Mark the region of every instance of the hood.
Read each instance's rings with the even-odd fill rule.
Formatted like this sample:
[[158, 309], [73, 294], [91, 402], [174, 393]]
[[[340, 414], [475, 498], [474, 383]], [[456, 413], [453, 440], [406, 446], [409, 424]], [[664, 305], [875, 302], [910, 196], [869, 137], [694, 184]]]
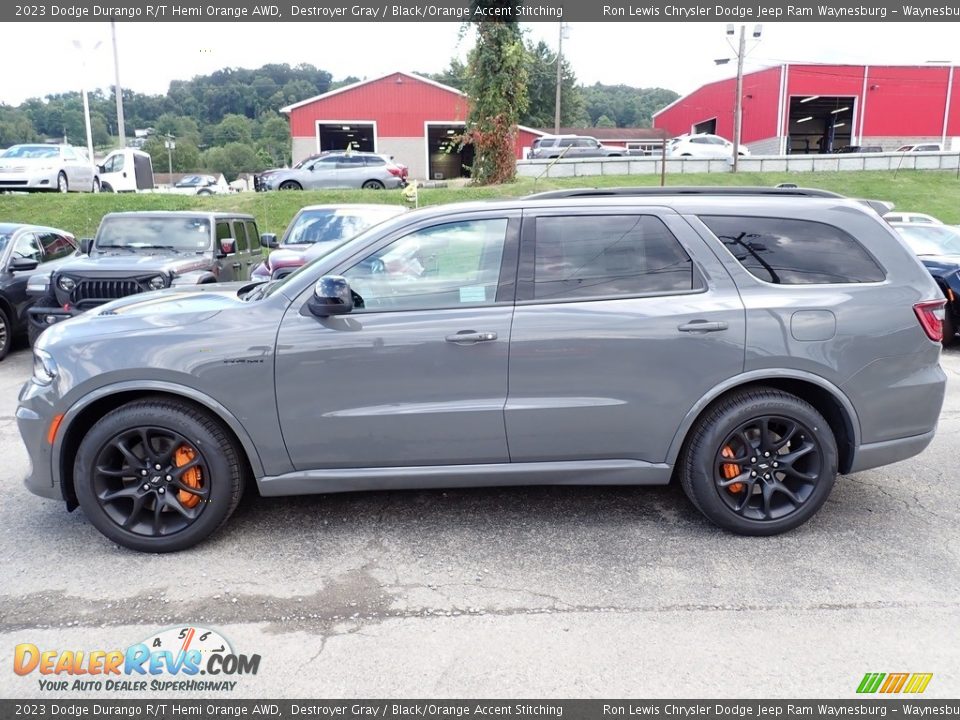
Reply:
[[919, 258], [925, 267], [927, 267], [933, 274], [940, 275], [948, 274], [955, 271], [960, 270], [960, 255], [924, 255]]
[[152, 328], [171, 328], [192, 325], [209, 320], [225, 309], [239, 307], [245, 302], [237, 295], [241, 289], [252, 285], [248, 282], [237, 282], [185, 287], [177, 287], [145, 294], [131, 296], [110, 302], [69, 320], [53, 325], [43, 333], [42, 338], [51, 337], [42, 344], [51, 345], [64, 338], [70, 343], [90, 337], [121, 333], [129, 333]]
[[201, 255], [176, 254], [168, 251], [142, 251], [135, 253], [118, 250], [110, 250], [104, 253], [94, 252], [92, 256], [82, 256], [60, 266], [59, 272], [69, 274], [114, 275], [118, 276], [143, 273], [152, 271], [185, 273], [193, 270], [206, 268], [210, 263]]
[[49, 157], [47, 158], [0, 158], [0, 170], [22, 167], [29, 167], [33, 168], [40, 167], [51, 167], [58, 166], [61, 162], [60, 157]]

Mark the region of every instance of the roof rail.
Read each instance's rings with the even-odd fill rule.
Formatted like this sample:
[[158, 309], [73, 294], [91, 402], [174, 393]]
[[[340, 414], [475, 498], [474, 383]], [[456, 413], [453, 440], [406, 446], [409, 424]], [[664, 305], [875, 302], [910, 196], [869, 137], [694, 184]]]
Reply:
[[840, 198], [845, 197], [834, 192], [818, 189], [806, 188], [754, 187], [747, 186], [739, 187], [680, 186], [668, 187], [646, 187], [583, 188], [547, 191], [526, 196], [525, 199], [554, 199], [598, 197], [609, 197], [695, 195], [763, 196]]

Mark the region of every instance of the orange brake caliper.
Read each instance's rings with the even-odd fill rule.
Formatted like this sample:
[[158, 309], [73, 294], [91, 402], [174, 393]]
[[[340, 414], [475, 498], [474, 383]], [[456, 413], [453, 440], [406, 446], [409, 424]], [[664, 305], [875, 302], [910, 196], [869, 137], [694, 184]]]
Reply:
[[[199, 467], [193, 467], [183, 473], [181, 480], [183, 484], [189, 487], [199, 489], [202, 485], [202, 475]], [[174, 463], [177, 467], [181, 467], [189, 463], [195, 458], [195, 454], [193, 450], [184, 444], [176, 450], [174, 456]], [[179, 490], [177, 498], [185, 507], [192, 508], [199, 504], [201, 497], [186, 490]]]
[[[741, 465], [733, 463], [726, 463], [722, 465], [722, 471], [725, 479], [733, 479], [741, 474]], [[741, 492], [744, 488], [744, 483], [736, 482], [727, 487], [728, 491], [734, 494]], [[729, 458], [735, 457], [735, 453], [731, 447], [728, 445], [722, 449], [721, 453], [722, 457]]]

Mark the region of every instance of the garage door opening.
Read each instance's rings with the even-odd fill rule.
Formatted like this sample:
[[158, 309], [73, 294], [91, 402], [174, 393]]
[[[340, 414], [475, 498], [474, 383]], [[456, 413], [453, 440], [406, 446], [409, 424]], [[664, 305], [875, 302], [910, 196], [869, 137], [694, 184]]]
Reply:
[[716, 134], [717, 121], [716, 117], [708, 120], [695, 124], [693, 128], [693, 134]]
[[853, 131], [853, 120], [855, 116], [856, 98], [851, 96], [818, 96], [814, 95], [790, 98], [789, 123], [789, 153], [797, 154], [835, 153], [850, 145]]
[[371, 152], [376, 152], [376, 139], [375, 124], [371, 122], [361, 122], [357, 123], [347, 122], [317, 123], [317, 134], [320, 151], [353, 149], [358, 151]]
[[474, 158], [474, 152], [471, 144], [460, 148], [457, 138], [465, 131], [465, 124], [457, 124], [427, 123], [428, 179], [442, 180], [466, 177], [470, 177], [470, 171]]

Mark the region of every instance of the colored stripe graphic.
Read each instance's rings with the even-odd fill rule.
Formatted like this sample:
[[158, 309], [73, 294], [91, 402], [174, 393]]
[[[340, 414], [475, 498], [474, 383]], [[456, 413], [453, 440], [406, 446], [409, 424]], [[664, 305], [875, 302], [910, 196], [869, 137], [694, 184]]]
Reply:
[[933, 673], [914, 673], [903, 692], [908, 693], [916, 694], [923, 693], [933, 676]]
[[892, 673], [888, 675], [886, 680], [881, 687], [879, 691], [881, 693], [899, 693], [906, 682], [910, 674], [908, 673]]
[[885, 673], [866, 673], [857, 689], [857, 693], [867, 694], [876, 692], [885, 676]]
[[866, 673], [855, 691], [859, 694], [872, 694], [878, 692], [884, 694], [896, 694], [900, 693], [917, 694], [923, 693], [933, 677], [933, 673]]

